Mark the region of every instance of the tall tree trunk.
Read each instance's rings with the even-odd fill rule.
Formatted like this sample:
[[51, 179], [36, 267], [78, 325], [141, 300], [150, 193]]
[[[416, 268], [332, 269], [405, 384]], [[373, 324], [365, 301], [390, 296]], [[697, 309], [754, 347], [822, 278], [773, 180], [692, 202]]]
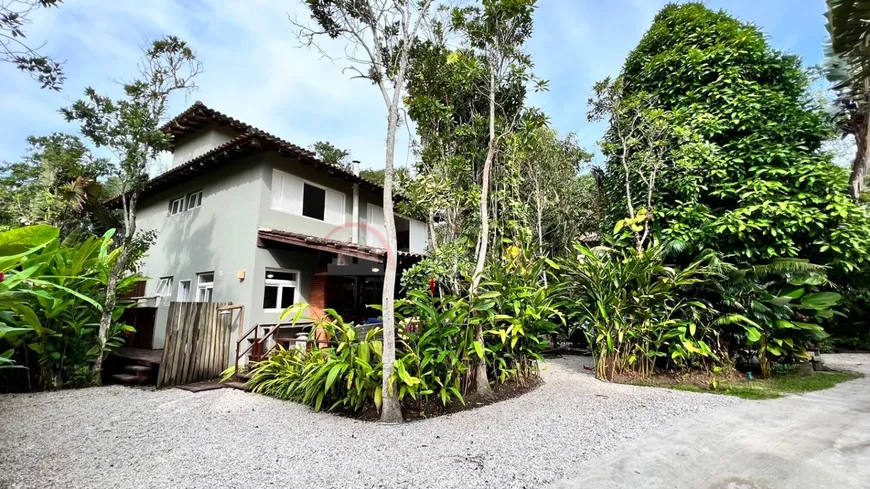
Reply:
[[[401, 407], [398, 397], [398, 388], [392, 381], [396, 356], [395, 343], [395, 323], [394, 304], [395, 286], [397, 271], [397, 239], [393, 209], [394, 205], [392, 192], [393, 184], [395, 144], [398, 119], [398, 108], [401, 86], [397, 85], [394, 89], [394, 96], [389, 111], [383, 195], [384, 218], [387, 237], [387, 263], [385, 271], [382, 298], [383, 336], [383, 381], [381, 422], [388, 423], [399, 423], [403, 422]], [[400, 71], [405, 71], [403, 66]]]
[[136, 231], [136, 207], [138, 200], [138, 193], [133, 191], [129, 203], [125, 202], [123, 194], [121, 198], [125, 205], [124, 214], [125, 233], [122, 242], [122, 249], [117, 261], [113, 267], [107, 280], [106, 293], [98, 331], [97, 344], [99, 351], [91, 372], [91, 381], [93, 385], [102, 385], [102, 364], [104, 358], [108, 332], [112, 325], [113, 313], [117, 304], [117, 286], [120, 279], [123, 275], [128, 263], [131, 251], [130, 246]]
[[[482, 276], [489, 245], [489, 216], [488, 207], [490, 176], [497, 143], [495, 135], [495, 75], [491, 72], [489, 100], [489, 145], [482, 176], [482, 188], [480, 202], [480, 209], [481, 227], [477, 250], [477, 260], [472, 279], [471, 296], [476, 295]], [[492, 390], [489, 385], [485, 359], [477, 359], [475, 374], [477, 390], [478, 394], [487, 397], [492, 396]], [[484, 345], [483, 324], [477, 324], [475, 331], [475, 340]]]
[[857, 145], [855, 158], [852, 165], [852, 170], [849, 182], [849, 193], [853, 198], [858, 199], [863, 191], [868, 169], [868, 148], [867, 144], [870, 137], [870, 116], [864, 118], [864, 121], [859, 131], [856, 132], [855, 136]]
[[[540, 258], [545, 257], [542, 222], [542, 210], [543, 204], [541, 196], [540, 179], [535, 176], [536, 196], [536, 223]], [[548, 284], [547, 274], [546, 271], [542, 271], [542, 276], [543, 284], [546, 288]]]

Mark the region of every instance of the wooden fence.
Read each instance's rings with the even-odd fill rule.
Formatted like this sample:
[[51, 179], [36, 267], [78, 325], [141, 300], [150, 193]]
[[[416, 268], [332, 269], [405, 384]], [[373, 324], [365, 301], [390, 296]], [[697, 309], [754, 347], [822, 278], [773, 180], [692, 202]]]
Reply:
[[158, 374], [157, 388], [186, 384], [217, 378], [223, 370], [229, 366], [230, 346], [232, 327], [232, 315], [220, 314], [219, 309], [229, 303], [173, 302], [170, 306], [166, 327], [165, 342], [161, 364]]

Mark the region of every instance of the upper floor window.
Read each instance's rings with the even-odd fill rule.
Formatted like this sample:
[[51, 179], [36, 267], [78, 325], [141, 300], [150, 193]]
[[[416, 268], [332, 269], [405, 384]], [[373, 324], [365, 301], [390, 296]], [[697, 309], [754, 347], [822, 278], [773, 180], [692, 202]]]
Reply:
[[189, 193], [185, 196], [174, 199], [170, 202], [170, 215], [176, 215], [186, 211], [187, 210], [191, 210], [200, 207], [202, 204], [202, 190]]
[[170, 215], [175, 215], [180, 213], [184, 211], [185, 200], [182, 196], [182, 198], [173, 199], [170, 204]]
[[272, 183], [272, 199], [271, 208], [277, 210], [334, 224], [342, 224], [345, 220], [345, 195], [341, 192], [324, 187], [280, 171], [274, 169]]
[[187, 199], [187, 210], [189, 210], [200, 207], [202, 204], [202, 191], [200, 191], [188, 194]]

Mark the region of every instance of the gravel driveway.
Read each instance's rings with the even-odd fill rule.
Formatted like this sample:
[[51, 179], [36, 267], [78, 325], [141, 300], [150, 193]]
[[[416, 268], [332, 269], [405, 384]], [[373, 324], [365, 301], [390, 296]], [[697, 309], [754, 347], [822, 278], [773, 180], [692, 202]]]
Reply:
[[[817, 488], [866, 489], [870, 486], [870, 376], [840, 384], [830, 389], [764, 401], [750, 401], [700, 417], [693, 417], [677, 425], [665, 427], [638, 440], [627, 442], [609, 455], [579, 464], [577, 476], [552, 484], [551, 489], [771, 489]], [[823, 355], [829, 368], [856, 371], [870, 375], [870, 355], [862, 354]]]
[[597, 381], [582, 366], [592, 364], [588, 357], [569, 357], [548, 361], [543, 372], [545, 384], [533, 392], [507, 401], [445, 417], [393, 426], [362, 422], [312, 411], [300, 405], [228, 389], [196, 393], [173, 389], [158, 391], [115, 386], [48, 393], [0, 396], [0, 487], [127, 488], [323, 487], [350, 488], [376, 487], [445, 488], [490, 487], [536, 487], [551, 481], [582, 476], [580, 463], [602, 454], [624, 443], [721, 407], [747, 402], [724, 396], [610, 384]]

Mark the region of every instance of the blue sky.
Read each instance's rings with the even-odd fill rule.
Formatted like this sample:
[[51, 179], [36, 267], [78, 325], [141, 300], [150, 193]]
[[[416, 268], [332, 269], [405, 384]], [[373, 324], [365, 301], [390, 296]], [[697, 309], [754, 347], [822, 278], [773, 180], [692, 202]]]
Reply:
[[[293, 0], [65, 0], [59, 8], [34, 12], [26, 31], [32, 42], [46, 42], [45, 51], [66, 61], [68, 79], [62, 92], [39, 90], [38, 84], [9, 65], [0, 66], [0, 160], [15, 161], [27, 151], [25, 137], [60, 131], [75, 133], [76, 127], [65, 123], [56, 110], [79, 97], [87, 85], [105, 94], [119, 95], [116, 80], [134, 77], [140, 48], [149, 39], [173, 33], [189, 41], [205, 64], [205, 71], [198, 81], [201, 90], [188, 98], [173, 100], [169, 114], [175, 114], [196, 100], [304, 147], [323, 139], [350, 150], [353, 158], [362, 160], [364, 167], [383, 167], [385, 120], [383, 102], [375, 88], [342, 72], [343, 64], [322, 59], [313, 51], [298, 47], [287, 15], [306, 18], [300, 2]], [[592, 150], [603, 129], [586, 121], [587, 102], [593, 82], [618, 73], [623, 60], [648, 28], [654, 15], [667, 2], [658, 0], [539, 0], [534, 35], [528, 45], [538, 76], [550, 81], [550, 91], [533, 95], [530, 103], [544, 110], [559, 133], [576, 132], [582, 144]], [[826, 32], [824, 28], [824, 0], [708, 0], [708, 6], [726, 9], [741, 19], [755, 23], [767, 33], [774, 47], [801, 55], [808, 66], [820, 62]], [[397, 148], [397, 165], [411, 161], [406, 128]], [[326, 48], [341, 49], [335, 44]]]

